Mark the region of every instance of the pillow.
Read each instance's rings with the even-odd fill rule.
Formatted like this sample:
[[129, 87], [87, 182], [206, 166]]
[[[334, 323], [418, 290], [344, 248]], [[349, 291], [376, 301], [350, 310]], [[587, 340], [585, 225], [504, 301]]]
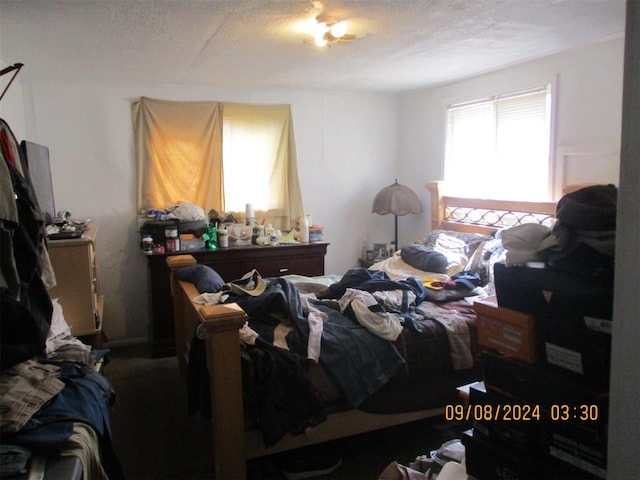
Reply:
[[[369, 267], [369, 270], [384, 272], [391, 280], [399, 280], [406, 279], [410, 277], [415, 277], [421, 279], [425, 277], [425, 271], [413, 267], [401, 259], [401, 251], [397, 251], [390, 257], [374, 264]], [[449, 279], [449, 275], [429, 271], [427, 277], [435, 280], [446, 281]]]
[[467, 246], [464, 241], [440, 230], [439, 233], [433, 234], [429, 236], [426, 243], [426, 247], [441, 253], [447, 258], [447, 266], [445, 273], [450, 276], [464, 269], [468, 261], [468, 257], [466, 256]]
[[450, 230], [446, 230], [438, 229], [440, 230], [435, 230], [430, 233], [425, 240], [425, 246], [432, 248], [437, 243], [439, 238], [443, 235], [448, 238], [454, 238], [461, 241], [466, 246], [463, 253], [468, 256], [471, 256], [479, 245], [484, 241], [491, 239], [491, 236], [479, 233], [467, 232], [461, 232]]
[[180, 280], [187, 281], [194, 283], [199, 293], [215, 293], [221, 290], [225, 282], [223, 280], [219, 274], [212, 268], [206, 265], [200, 264], [179, 268], [174, 271], [175, 276]]
[[446, 271], [448, 264], [448, 260], [446, 256], [441, 253], [418, 244], [412, 244], [402, 247], [401, 252], [400, 252], [402, 260], [413, 267], [426, 272], [443, 273]]
[[490, 260], [495, 252], [503, 249], [501, 240], [497, 238], [492, 238], [492, 239], [481, 242], [478, 246], [466, 265], [465, 270], [473, 271], [479, 274], [481, 279], [481, 285], [487, 285], [490, 281], [492, 264]]
[[509, 267], [515, 265], [524, 264], [528, 262], [544, 262], [547, 254], [543, 251], [554, 245], [556, 240], [552, 234], [550, 228], [539, 224], [528, 223], [516, 226], [499, 231], [503, 246], [507, 250], [506, 257], [506, 266]]

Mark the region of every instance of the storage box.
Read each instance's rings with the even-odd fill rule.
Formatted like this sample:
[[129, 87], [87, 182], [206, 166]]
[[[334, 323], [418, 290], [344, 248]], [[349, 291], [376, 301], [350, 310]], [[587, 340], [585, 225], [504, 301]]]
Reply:
[[565, 480], [569, 479], [590, 480], [595, 480], [602, 477], [590, 473], [586, 470], [549, 456], [543, 461], [538, 462], [535, 467], [525, 465], [520, 458], [481, 437], [473, 429], [463, 432], [461, 440], [465, 448], [465, 461], [467, 474], [477, 480], [493, 480], [497, 479], [512, 480]]
[[598, 385], [608, 385], [609, 381], [613, 300], [613, 290], [612, 285], [589, 278], [580, 277], [542, 268], [510, 267], [497, 263], [494, 267], [495, 281], [498, 303], [500, 307], [510, 308], [534, 315], [536, 322], [536, 333], [540, 349], [540, 360], [547, 363], [583, 376], [586, 381]]
[[[567, 325], [562, 322], [554, 320], [549, 320], [540, 324], [540, 336], [544, 342], [545, 361], [550, 364], [584, 376], [586, 381], [595, 385], [608, 386], [610, 378], [611, 352], [611, 334], [596, 330], [592, 330], [587, 324], [580, 326]], [[603, 320], [598, 323], [605, 322], [611, 324], [610, 321]]]
[[[547, 424], [548, 412], [538, 405], [523, 401], [495, 391], [484, 391], [471, 387], [470, 392], [470, 405], [474, 405], [473, 426], [475, 435], [497, 447], [512, 454], [529, 466], [535, 466], [548, 454], [548, 428]], [[497, 417], [493, 415], [498, 409], [504, 413]]]
[[535, 320], [533, 315], [527, 314], [498, 306], [496, 297], [490, 297], [475, 301], [474, 308], [477, 318], [476, 324], [478, 333], [478, 338], [480, 346], [497, 351], [506, 355], [531, 363], [535, 363], [537, 359], [537, 347], [535, 329]]
[[[607, 466], [607, 433], [605, 424], [599, 423], [594, 426], [592, 422], [552, 422], [551, 429], [549, 452], [550, 456], [554, 457], [596, 477], [605, 479]], [[602, 428], [596, 428], [599, 424]]]
[[184, 234], [180, 234], [180, 250], [185, 251], [201, 249], [205, 248], [205, 242], [203, 238], [198, 238], [193, 234], [188, 233]]
[[602, 386], [596, 386], [586, 381], [584, 377], [565, 370], [559, 369], [541, 362], [535, 365], [512, 358], [506, 357], [500, 354], [483, 351], [480, 356], [486, 390], [509, 395], [523, 401], [541, 405], [541, 408], [549, 409], [551, 405], [564, 404], [575, 406], [585, 404], [598, 404], [602, 419], [607, 417], [608, 406], [608, 389]]
[[532, 480], [543, 478], [540, 469], [529, 466], [523, 463], [520, 459], [509, 452], [504, 451], [499, 445], [495, 445], [480, 436], [473, 430], [464, 431], [461, 439], [465, 449], [465, 462], [467, 474], [480, 480], [489, 479]]
[[613, 284], [595, 279], [566, 274], [545, 268], [533, 268], [516, 266], [508, 267], [502, 263], [495, 263], [494, 268], [495, 287], [499, 306], [534, 315], [538, 319], [550, 319], [560, 321], [568, 325], [583, 326], [587, 318], [606, 320], [611, 320], [613, 312]]

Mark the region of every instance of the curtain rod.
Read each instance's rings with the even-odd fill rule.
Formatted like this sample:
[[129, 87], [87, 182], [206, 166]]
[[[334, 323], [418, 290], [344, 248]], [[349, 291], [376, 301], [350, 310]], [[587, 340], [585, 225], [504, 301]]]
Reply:
[[0, 97], [0, 102], [8, 89], [19, 72], [23, 65], [22, 63], [16, 63], [13, 65], [0, 70], [0, 77], [15, 70], [15, 72], [4, 89]]

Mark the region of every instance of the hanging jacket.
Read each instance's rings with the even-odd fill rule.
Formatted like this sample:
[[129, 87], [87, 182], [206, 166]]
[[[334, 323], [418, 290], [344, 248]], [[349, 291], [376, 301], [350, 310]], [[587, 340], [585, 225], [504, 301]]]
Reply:
[[44, 218], [39, 208], [31, 183], [15, 166], [15, 159], [10, 159], [5, 148], [2, 148], [2, 159], [9, 172], [15, 198], [15, 205], [18, 216], [18, 224], [2, 219], [2, 244], [0, 251], [2, 258], [3, 278], [8, 277], [3, 272], [13, 264], [18, 283], [9, 283], [1, 287], [0, 304], [0, 367], [4, 368], [15, 365], [45, 351], [45, 342], [50, 326], [53, 306], [42, 275], [42, 263], [43, 251], [46, 247], [45, 240]]

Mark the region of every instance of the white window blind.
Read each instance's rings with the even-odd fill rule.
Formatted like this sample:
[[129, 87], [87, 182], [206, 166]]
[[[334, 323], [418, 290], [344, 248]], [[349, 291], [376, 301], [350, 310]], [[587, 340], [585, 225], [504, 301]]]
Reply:
[[524, 200], [548, 200], [550, 196], [550, 136], [551, 114], [551, 86], [547, 86], [482, 99], [475, 101], [451, 105], [447, 109], [447, 121], [445, 167], [445, 181], [454, 194], [462, 196]]

